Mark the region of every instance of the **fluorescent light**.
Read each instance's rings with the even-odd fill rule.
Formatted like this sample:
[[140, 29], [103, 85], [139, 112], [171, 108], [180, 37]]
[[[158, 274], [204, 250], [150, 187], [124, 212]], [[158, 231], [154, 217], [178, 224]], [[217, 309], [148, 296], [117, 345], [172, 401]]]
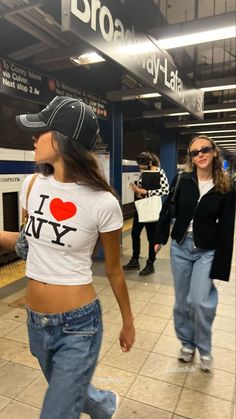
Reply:
[[230, 129], [228, 130], [220, 130], [204, 131], [198, 131], [197, 134], [204, 134], [219, 133], [223, 133], [232, 132], [236, 132], [236, 130], [234, 129], [230, 130]]
[[177, 126], [183, 127], [187, 127], [204, 126], [216, 125], [220, 125], [235, 124], [236, 122], [236, 121], [235, 121], [231, 120], [233, 121], [228, 121], [222, 122], [224, 121], [218, 122], [207, 122], [203, 123], [187, 124], [181, 124]]
[[147, 98], [158, 97], [162, 96], [158, 93], [149, 93], [145, 94], [138, 95], [134, 98], [145, 98], [143, 99]]
[[202, 90], [204, 92], [216, 91], [221, 90], [227, 90], [234, 89], [236, 88], [236, 84], [232, 84], [228, 85], [214, 86], [204, 87], [199, 89]]
[[226, 144], [231, 143], [236, 141], [236, 139], [234, 140], [216, 140], [213, 142], [218, 143]]
[[235, 148], [236, 148], [236, 144], [230, 144], [226, 145], [218, 145], [219, 147], [229, 149], [227, 148], [232, 148], [230, 149]]
[[236, 138], [236, 136], [234, 135], [226, 135], [224, 136], [211, 136], [211, 138], [217, 138], [215, 139], [224, 138]]
[[[205, 110], [204, 109], [203, 114], [211, 113], [226, 112], [231, 112], [236, 111], [236, 108], [218, 108], [220, 109], [215, 108], [217, 109], [213, 109]], [[179, 116], [188, 115], [191, 113], [187, 112], [178, 112], [174, 113], [167, 113], [161, 116], [173, 117], [171, 116]]]
[[213, 41], [217, 40], [221, 40], [235, 37], [236, 28], [234, 24], [233, 26], [223, 27], [219, 29], [204, 31], [192, 34], [188, 34], [159, 40], [157, 42], [158, 47], [165, 49], [171, 49], [186, 46], [199, 44]]
[[70, 60], [74, 63], [78, 65], [86, 65], [101, 62], [105, 61], [105, 59], [95, 52], [93, 52], [89, 53], [83, 54], [77, 57], [71, 57]]
[[177, 113], [172, 113], [166, 114], [163, 116], [179, 116], [188, 115], [191, 113], [187, 112], [175, 112]]
[[231, 112], [236, 111], [236, 108], [224, 108], [220, 109], [216, 109], [204, 110], [203, 113], [205, 114], [210, 113], [225, 112]]
[[143, 99], [141, 98], [146, 99], [155, 97], [159, 97], [162, 96], [158, 93], [148, 93], [146, 94], [137, 95], [133, 94], [135, 95], [131, 95], [123, 96], [122, 99], [124, 101], [140, 99]]

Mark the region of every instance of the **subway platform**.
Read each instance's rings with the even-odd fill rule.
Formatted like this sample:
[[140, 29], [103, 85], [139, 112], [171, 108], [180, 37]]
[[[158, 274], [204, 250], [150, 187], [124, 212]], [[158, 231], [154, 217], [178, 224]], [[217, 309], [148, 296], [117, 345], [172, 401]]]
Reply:
[[[121, 398], [120, 408], [117, 414], [116, 419], [178, 419], [182, 418], [203, 419], [235, 419], [235, 266], [235, 251], [232, 267], [230, 283], [216, 281], [219, 292], [219, 305], [213, 327], [213, 345], [214, 367], [210, 374], [200, 371], [198, 354], [192, 364], [182, 364], [176, 358], [180, 345], [175, 336], [172, 311], [174, 300], [174, 294], [169, 259], [169, 245], [161, 249], [155, 264], [156, 272], [148, 277], [139, 277], [137, 271], [125, 273], [134, 314], [137, 335], [135, 345], [129, 354], [121, 353], [118, 341], [121, 322], [117, 304], [105, 275], [103, 263], [99, 261], [94, 263], [94, 282], [103, 306], [104, 318], [104, 336], [98, 364], [92, 381], [98, 387], [117, 391]], [[47, 385], [36, 361], [29, 352], [24, 305], [24, 300], [26, 280], [23, 278], [0, 288], [0, 419], [38, 419], [43, 398]], [[122, 251], [123, 264], [128, 261], [131, 254], [130, 223], [126, 223], [123, 234]], [[145, 265], [147, 252], [147, 240], [144, 232], [142, 238], [141, 268]], [[80, 418], [87, 419], [87, 415], [83, 414]]]

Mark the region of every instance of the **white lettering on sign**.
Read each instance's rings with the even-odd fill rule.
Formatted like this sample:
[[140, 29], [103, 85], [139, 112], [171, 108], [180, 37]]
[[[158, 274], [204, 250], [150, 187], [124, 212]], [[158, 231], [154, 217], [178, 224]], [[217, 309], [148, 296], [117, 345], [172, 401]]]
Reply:
[[184, 86], [182, 81], [178, 74], [178, 70], [173, 71], [168, 68], [168, 62], [166, 57], [161, 64], [161, 59], [156, 52], [156, 46], [149, 41], [141, 46], [135, 35], [135, 30], [133, 25], [131, 29], [125, 29], [124, 25], [121, 20], [117, 18], [113, 19], [112, 13], [107, 6], [102, 5], [100, 0], [81, 0], [82, 5], [78, 6], [77, 0], [71, 0], [71, 12], [79, 19], [83, 22], [90, 25], [91, 29], [96, 32], [99, 30], [102, 36], [106, 42], [114, 41], [125, 47], [127, 46], [127, 55], [131, 49], [132, 50], [132, 54], [139, 64], [147, 73], [151, 75], [153, 84], [156, 85], [160, 78], [160, 72], [162, 72], [165, 86], [176, 94], [181, 97], [181, 102], [184, 103]]
[[[77, 0], [71, 0], [71, 12], [80, 20], [85, 23], [90, 23], [91, 30], [97, 31], [97, 16], [98, 18], [100, 31], [103, 37], [107, 42], [113, 41], [122, 41], [130, 39], [130, 35], [134, 34], [134, 28], [125, 30], [123, 24], [120, 19], [114, 19], [109, 9], [105, 6], [101, 6], [101, 0], [91, 0], [91, 8], [88, 0], [83, 0], [83, 5], [82, 10], [78, 9]], [[97, 15], [99, 10], [99, 16]]]
[[13, 72], [21, 74], [22, 76], [26, 78], [27, 76], [27, 71], [20, 67], [19, 67], [12, 63], [10, 66], [12, 71]]
[[[35, 80], [40, 82], [42, 78], [41, 75], [32, 71], [22, 68], [17, 65], [13, 63], [9, 63], [2, 59], [2, 77], [1, 81], [2, 85], [28, 95], [29, 94], [33, 96], [40, 96], [40, 88], [36, 86], [32, 86]], [[34, 79], [32, 80], [29, 79]]]
[[16, 86], [14, 81], [9, 81], [7, 78], [6, 80], [3, 76], [2, 81], [3, 85], [7, 86], [7, 87], [15, 89], [16, 87]]
[[[166, 59], [164, 55], [152, 39], [145, 35], [140, 33], [136, 33], [133, 24], [131, 28], [126, 28], [123, 22], [117, 16], [113, 16], [111, 10], [106, 5], [102, 4], [102, 0], [71, 0], [70, 5], [72, 14], [78, 19], [91, 28], [91, 30], [101, 35], [105, 42], [110, 43], [114, 42], [113, 48], [106, 49], [105, 44], [97, 42], [98, 48], [106, 54], [133, 72], [138, 73], [137, 68], [137, 64], [144, 71], [140, 78], [147, 81], [147, 76], [154, 85], [159, 86], [160, 91], [183, 105], [184, 108], [202, 116], [203, 104], [203, 94], [198, 90], [185, 86], [175, 66], [170, 60]], [[79, 27], [77, 32], [80, 33]]]

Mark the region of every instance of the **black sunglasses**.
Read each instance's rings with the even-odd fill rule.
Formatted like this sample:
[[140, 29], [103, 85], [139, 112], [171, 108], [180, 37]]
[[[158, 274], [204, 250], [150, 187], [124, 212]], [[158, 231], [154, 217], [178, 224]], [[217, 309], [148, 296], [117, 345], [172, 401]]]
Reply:
[[197, 157], [201, 151], [202, 154], [206, 154], [212, 151], [213, 151], [213, 147], [209, 146], [206, 146], [202, 147], [202, 148], [198, 150], [194, 150], [190, 151], [189, 152], [190, 157]]

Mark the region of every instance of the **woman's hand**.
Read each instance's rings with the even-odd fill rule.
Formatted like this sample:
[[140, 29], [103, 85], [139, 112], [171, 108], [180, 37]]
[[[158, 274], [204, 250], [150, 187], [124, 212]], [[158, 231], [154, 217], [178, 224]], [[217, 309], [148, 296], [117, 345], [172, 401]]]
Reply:
[[146, 189], [140, 188], [136, 185], [134, 183], [130, 183], [130, 185], [129, 185], [132, 190], [137, 194], [143, 195], [147, 195], [148, 191]]
[[122, 352], [129, 352], [135, 340], [135, 329], [133, 323], [128, 326], [123, 326], [122, 330], [121, 330], [119, 339]]
[[155, 253], [158, 253], [160, 250], [162, 246], [162, 244], [156, 244], [155, 243], [154, 248]]

